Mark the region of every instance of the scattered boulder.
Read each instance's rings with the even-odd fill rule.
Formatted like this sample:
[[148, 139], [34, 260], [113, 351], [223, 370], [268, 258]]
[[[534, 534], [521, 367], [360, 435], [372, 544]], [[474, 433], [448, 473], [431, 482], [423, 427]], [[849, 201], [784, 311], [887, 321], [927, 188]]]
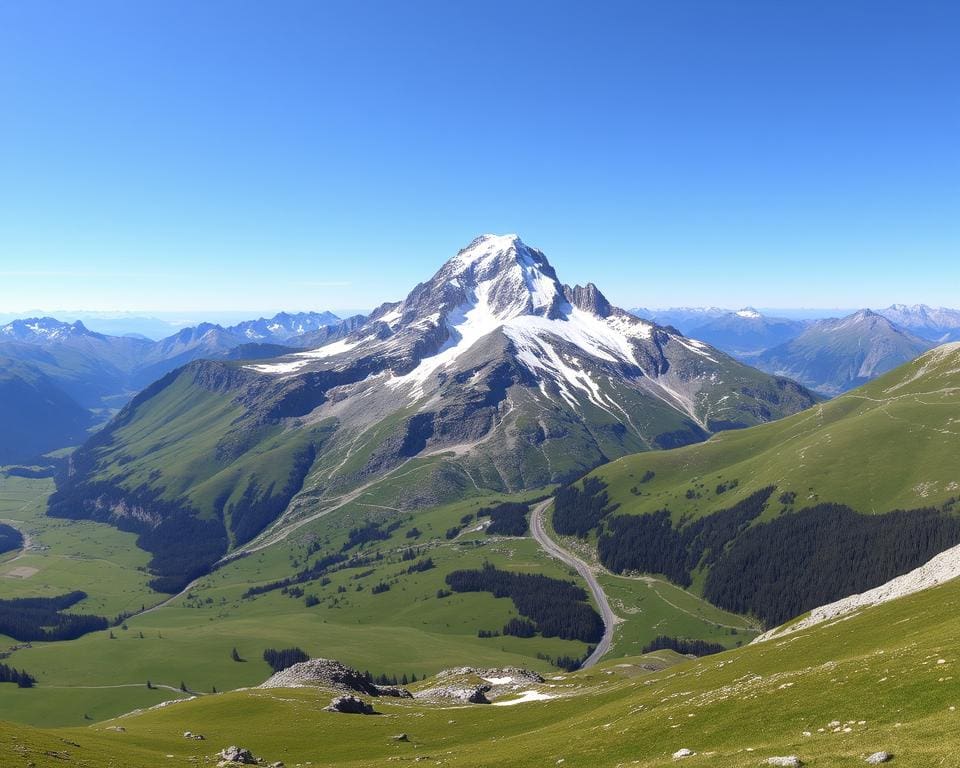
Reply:
[[183, 734], [183, 738], [187, 739], [200, 740], [205, 740], [205, 737], [203, 735], [189, 731], [185, 731]]
[[222, 759], [217, 766], [228, 766], [238, 764], [244, 764], [253, 765], [259, 762], [249, 750], [235, 745], [231, 745], [222, 750], [217, 756]]
[[365, 715], [374, 714], [374, 710], [372, 705], [355, 696], [349, 695], [335, 697], [325, 709], [327, 711], [351, 714], [361, 714]]
[[892, 755], [885, 751], [878, 751], [867, 757], [865, 761], [869, 764], [874, 765], [885, 763], [892, 759]]
[[677, 751], [673, 753], [672, 758], [676, 760], [688, 757], [695, 755], [695, 752], [687, 748], [682, 748]]
[[769, 765], [785, 768], [800, 768], [803, 764], [799, 757], [793, 755], [789, 756], [776, 756], [768, 758], [765, 762]]
[[392, 739], [398, 742], [408, 742], [410, 737], [405, 733], [401, 733], [393, 736]]
[[127, 731], [123, 726], [116, 725], [112, 726], [105, 727], [105, 730], [120, 733], [124, 733]]

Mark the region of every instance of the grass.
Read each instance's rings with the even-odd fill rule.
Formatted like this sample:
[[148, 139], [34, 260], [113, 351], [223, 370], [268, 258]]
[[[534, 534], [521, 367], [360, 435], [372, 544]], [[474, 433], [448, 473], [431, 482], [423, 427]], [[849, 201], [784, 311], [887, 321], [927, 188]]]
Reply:
[[[6, 476], [0, 470], [0, 520], [11, 522], [29, 536], [32, 548], [26, 553], [10, 552], [0, 556], [0, 598], [56, 595], [75, 590], [83, 590], [90, 596], [71, 610], [111, 617], [159, 602], [163, 598], [148, 587], [149, 575], [143, 570], [150, 559], [148, 554], [135, 546], [136, 535], [121, 532], [111, 526], [94, 522], [59, 520], [45, 516], [45, 499], [53, 489], [53, 480]], [[26, 573], [23, 569], [35, 569], [31, 576], [18, 577], [11, 572]]]
[[[670, 451], [645, 453], [624, 457], [599, 468], [593, 473], [608, 483], [611, 500], [621, 505], [618, 512], [640, 514], [668, 507], [676, 519], [698, 517], [727, 507], [769, 484], [796, 495], [795, 508], [828, 501], [846, 504], [862, 513], [879, 513], [938, 504], [960, 494], [960, 478], [955, 459], [955, 446], [960, 433], [960, 388], [955, 386], [960, 351], [937, 349], [857, 390], [785, 419], [743, 430], [716, 434], [708, 442]], [[781, 508], [775, 497], [764, 514], [765, 518], [778, 514]], [[738, 481], [734, 489], [717, 494], [717, 486]], [[640, 482], [647, 471], [655, 474], [649, 482]]]
[[[537, 655], [581, 656], [586, 645], [552, 638], [477, 637], [479, 629], [499, 629], [516, 613], [510, 600], [479, 592], [436, 597], [451, 569], [478, 567], [486, 560], [500, 567], [576, 580], [576, 573], [542, 553], [531, 538], [490, 538], [471, 521], [452, 542], [445, 537], [447, 530], [492, 501], [524, 497], [475, 493], [460, 501], [410, 514], [389, 507], [399, 479], [392, 476], [339, 510], [306, 525], [281, 542], [230, 563], [201, 580], [188, 594], [127, 621], [126, 628], [97, 633], [69, 642], [35, 645], [17, 651], [10, 662], [30, 670], [42, 683], [30, 695], [31, 706], [18, 707], [5, 717], [44, 726], [83, 724], [87, 716], [97, 720], [180, 695], [175, 690], [148, 691], [146, 681], [178, 689], [181, 681], [201, 694], [259, 684], [271, 673], [261, 657], [264, 648], [300, 646], [313, 656], [332, 657], [374, 673], [421, 676], [459, 665], [532, 667], [551, 674], [557, 670]], [[134, 537], [101, 524], [44, 518], [42, 501], [51, 488], [50, 481], [1, 478], [0, 491], [10, 518], [14, 510], [50, 549], [25, 556], [42, 568], [28, 580], [0, 580], [0, 596], [58, 593], [75, 584], [91, 594], [76, 610], [106, 607], [112, 616], [123, 606], [157, 603], [165, 597], [149, 591], [142, 568], [149, 556], [133, 546]], [[658, 634], [676, 634], [733, 644], [736, 639], [714, 625], [740, 621], [665, 583], [636, 590], [628, 579], [607, 578], [623, 622], [618, 628], [616, 655], [632, 654]], [[322, 552], [338, 550], [351, 528], [371, 520], [403, 520], [388, 540], [367, 545], [363, 551], [383, 553], [385, 560], [332, 574], [326, 587], [318, 580], [301, 586], [322, 603], [309, 609], [303, 600], [274, 591], [251, 599], [241, 599], [248, 587], [288, 577], [313, 561], [306, 549], [318, 541]], [[409, 575], [399, 553], [413, 546], [436, 563], [436, 568]], [[381, 581], [391, 582], [391, 590], [374, 596], [370, 588]], [[238, 664], [229, 657], [234, 646], [247, 661]], [[406, 537], [415, 526], [420, 536]]]
[[[560, 698], [510, 707], [434, 707], [417, 702], [377, 700], [377, 717], [344, 716], [321, 711], [331, 693], [316, 689], [243, 691], [204, 698], [86, 728], [43, 730], [0, 724], [0, 747], [13, 765], [60, 766], [64, 761], [45, 752], [67, 753], [73, 765], [153, 766], [166, 753], [166, 765], [184, 765], [208, 758], [225, 745], [239, 742], [267, 760], [282, 760], [288, 765], [386, 766], [420, 757], [445, 765], [494, 766], [668, 766], [674, 751], [685, 747], [698, 753], [683, 765], [757, 767], [769, 756], [795, 754], [811, 767], [863, 765], [864, 756], [880, 749], [894, 753], [895, 763], [918, 768], [953, 765], [960, 759], [956, 637], [960, 634], [960, 583], [955, 582], [867, 610], [846, 621], [819, 626], [783, 641], [751, 646], [648, 673], [643, 659], [623, 659], [589, 671], [561, 676], [543, 688]], [[181, 738], [185, 729], [206, 735], [202, 743]], [[407, 732], [410, 742], [396, 742], [392, 735]], [[843, 724], [837, 733], [828, 724], [836, 720]], [[107, 730], [117, 724], [123, 732]]]

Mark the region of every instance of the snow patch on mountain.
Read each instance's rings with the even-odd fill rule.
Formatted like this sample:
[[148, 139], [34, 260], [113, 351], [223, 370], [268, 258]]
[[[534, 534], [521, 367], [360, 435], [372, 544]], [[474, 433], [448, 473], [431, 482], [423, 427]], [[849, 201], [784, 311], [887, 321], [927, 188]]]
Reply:
[[295, 372], [315, 360], [327, 358], [347, 352], [358, 346], [364, 340], [356, 341], [350, 341], [346, 339], [342, 339], [313, 350], [295, 353], [291, 357], [296, 359], [285, 359], [280, 362], [250, 365], [244, 367], [261, 373], [278, 374], [286, 374]]

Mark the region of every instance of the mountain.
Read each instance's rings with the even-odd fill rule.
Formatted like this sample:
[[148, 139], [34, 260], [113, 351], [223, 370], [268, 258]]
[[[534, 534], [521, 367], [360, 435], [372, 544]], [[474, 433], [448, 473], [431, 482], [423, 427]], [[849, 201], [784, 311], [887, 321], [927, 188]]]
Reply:
[[861, 310], [842, 319], [830, 319], [814, 322], [796, 338], [771, 348], [751, 359], [757, 367], [773, 374], [792, 378], [817, 391], [831, 396], [851, 389], [914, 358], [931, 347], [932, 343], [898, 327], [885, 317], [869, 310]]
[[792, 340], [803, 332], [807, 324], [801, 321], [767, 316], [749, 307], [733, 312], [727, 312], [719, 316], [712, 316], [701, 324], [691, 321], [691, 326], [683, 332], [689, 336], [710, 344], [739, 359], [750, 359], [757, 354], [767, 349]]
[[136, 338], [109, 336], [91, 331], [81, 322], [65, 323], [49, 317], [14, 320], [0, 328], [0, 353], [9, 359], [18, 360], [39, 370], [72, 398], [87, 408], [118, 407], [128, 398], [135, 387], [135, 372], [142, 359], [153, 347], [152, 341]]
[[226, 329], [228, 333], [243, 337], [249, 342], [286, 342], [315, 332], [328, 327], [338, 325], [342, 319], [330, 312], [303, 312], [294, 314], [282, 312], [271, 317], [242, 322]]
[[153, 568], [163, 589], [174, 589], [227, 552], [272, 527], [308, 516], [391, 475], [395, 507], [411, 508], [461, 496], [469, 490], [513, 491], [568, 480], [601, 463], [627, 453], [699, 442], [715, 431], [761, 423], [811, 406], [814, 396], [793, 382], [761, 373], [708, 346], [614, 308], [593, 285], [571, 287], [561, 284], [543, 253], [512, 236], [483, 236], [476, 239], [400, 302], [383, 305], [356, 329], [326, 346], [261, 362], [204, 361], [191, 363], [149, 386], [74, 456], [71, 476], [50, 501], [52, 515], [104, 519], [143, 532], [140, 543], [154, 553]]
[[956, 513], [960, 478], [955, 461], [960, 405], [955, 395], [960, 381], [960, 342], [936, 348], [872, 382], [803, 413], [749, 429], [717, 435], [708, 442], [666, 452], [638, 454], [604, 465], [557, 497], [553, 521], [557, 532], [582, 534], [595, 540], [600, 561], [614, 572], [663, 573], [682, 586], [693, 586], [718, 607], [759, 617], [771, 627], [816, 606], [871, 589], [921, 565], [941, 551], [960, 544], [960, 520]]
[[[81, 322], [65, 323], [50, 317], [18, 319], [0, 327], [0, 352], [8, 358], [21, 361], [44, 373], [54, 384], [87, 408], [119, 408], [136, 392], [168, 372], [197, 359], [222, 358], [240, 359], [234, 350], [242, 350], [248, 359], [259, 359], [268, 354], [281, 354], [285, 347], [302, 347], [301, 340], [336, 338], [355, 327], [355, 318], [344, 321], [329, 312], [317, 313], [281, 313], [271, 318], [245, 322], [227, 328], [209, 323], [183, 329], [157, 342], [137, 335], [112, 336], [91, 331]], [[272, 345], [266, 350], [257, 345]]]
[[879, 311], [879, 313], [900, 327], [906, 329], [920, 337], [940, 343], [960, 340], [960, 310], [941, 307], [935, 308], [922, 304], [910, 306], [902, 304], [894, 304], [887, 308]]
[[630, 310], [631, 314], [650, 321], [662, 326], [675, 328], [685, 334], [710, 320], [722, 317], [730, 311], [714, 307], [678, 307], [655, 310], [651, 310], [639, 307]]
[[38, 368], [4, 357], [0, 353], [0, 424], [4, 425], [0, 433], [0, 465], [31, 461], [52, 450], [83, 442], [92, 423], [91, 414], [55, 384]]

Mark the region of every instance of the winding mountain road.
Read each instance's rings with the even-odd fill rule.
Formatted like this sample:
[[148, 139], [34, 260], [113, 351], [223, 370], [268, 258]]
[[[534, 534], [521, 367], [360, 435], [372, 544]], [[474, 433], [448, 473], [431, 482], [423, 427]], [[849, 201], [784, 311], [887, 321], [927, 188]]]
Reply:
[[588, 658], [584, 662], [581, 668], [589, 668], [596, 664], [611, 648], [616, 624], [619, 620], [612, 610], [604, 592], [589, 565], [561, 546], [548, 535], [544, 526], [543, 516], [553, 499], [542, 502], [531, 511], [530, 524], [532, 535], [546, 553], [575, 569], [586, 582], [600, 610], [604, 626], [604, 635]]

